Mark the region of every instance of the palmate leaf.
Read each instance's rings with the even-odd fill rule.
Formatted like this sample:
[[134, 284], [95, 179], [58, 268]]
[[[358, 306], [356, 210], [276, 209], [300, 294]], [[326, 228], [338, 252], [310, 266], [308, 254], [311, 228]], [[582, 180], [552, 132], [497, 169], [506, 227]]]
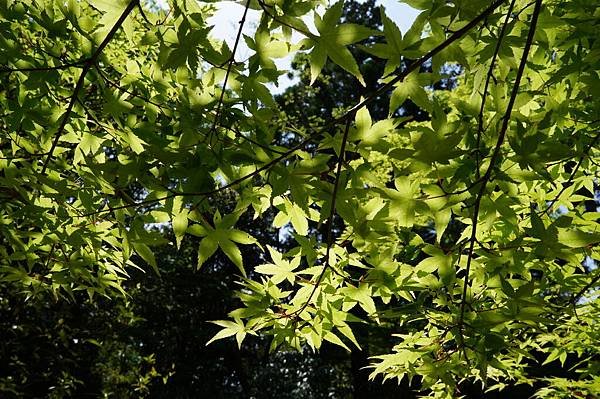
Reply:
[[173, 217], [172, 221], [173, 231], [175, 235], [176, 239], [177, 247], [179, 248], [181, 244], [181, 241], [187, 230], [188, 226], [188, 210], [183, 210]]
[[243, 276], [246, 276], [241, 252], [236, 243], [246, 245], [257, 244], [258, 248], [262, 248], [255, 238], [249, 234], [240, 230], [233, 228], [240, 215], [240, 212], [235, 212], [224, 217], [217, 211], [213, 217], [214, 227], [210, 226], [206, 224], [202, 226], [196, 225], [189, 227], [187, 231], [193, 230], [194, 234], [205, 237], [201, 240], [198, 252], [198, 263], [197, 267], [199, 268], [220, 248], [238, 269]]
[[[97, 9], [102, 13], [102, 17], [99, 23], [102, 27], [95, 31], [98, 38], [102, 39], [113, 26], [125, 8], [128, 2], [125, 0], [117, 0], [113, 1], [109, 0], [91, 0], [90, 3], [93, 7]], [[131, 25], [126, 28], [131, 33]], [[68, 8], [71, 10], [74, 8], [70, 7]]]
[[272, 247], [268, 246], [268, 247], [273, 263], [260, 265], [255, 267], [255, 271], [263, 274], [270, 275], [273, 283], [278, 284], [286, 280], [293, 284], [296, 278], [294, 271], [299, 267], [301, 258], [297, 256], [290, 261], [284, 260], [279, 252]]
[[387, 60], [384, 70], [384, 77], [395, 71], [400, 65], [403, 50], [405, 46], [402, 40], [402, 35], [400, 30], [396, 24], [385, 14], [385, 8], [381, 5], [380, 12], [383, 25], [383, 30], [386, 41], [383, 43], [375, 43], [369, 46], [358, 45], [360, 48], [369, 53], [374, 55], [379, 58]]
[[296, 203], [292, 203], [288, 198], [283, 201], [284, 208], [276, 216], [272, 224], [276, 227], [283, 227], [289, 222], [291, 222], [292, 226], [297, 233], [302, 236], [308, 235], [308, 230], [309, 226], [308, 221], [308, 217], [305, 211]]
[[562, 244], [568, 247], [573, 248], [582, 248], [594, 246], [600, 243], [600, 232], [588, 232], [580, 230], [574, 230], [558, 229], [558, 241]]
[[395, 181], [396, 190], [386, 189], [382, 190], [390, 197], [389, 208], [389, 213], [390, 217], [394, 218], [400, 226], [410, 227], [414, 224], [415, 214], [418, 204], [419, 203], [415, 200], [417, 185], [415, 182], [410, 182], [406, 176], [400, 176]]
[[341, 291], [347, 296], [347, 300], [356, 301], [363, 308], [366, 313], [370, 315], [374, 315], [377, 311], [376, 307], [371, 294], [368, 284], [362, 284], [357, 287], [351, 286], [346, 287]]
[[258, 30], [253, 39], [247, 36], [245, 38], [248, 47], [256, 52], [255, 56], [257, 61], [251, 58], [250, 63], [257, 62], [264, 68], [269, 69], [277, 69], [273, 60], [279, 58], [286, 57], [292, 49], [290, 48], [289, 44], [282, 40], [275, 39], [266, 31]]
[[389, 113], [392, 114], [403, 104], [406, 99], [410, 99], [421, 108], [425, 110], [430, 110], [431, 108], [429, 97], [424, 88], [429, 82], [429, 80], [427, 76], [416, 71], [407, 76], [405, 79], [397, 84], [391, 96]]
[[218, 242], [210, 235], [201, 240], [198, 252], [198, 263], [197, 267], [200, 268], [205, 262], [209, 258], [215, 253], [218, 247]]
[[226, 255], [236, 266], [239, 269], [243, 276], [247, 276], [243, 266], [243, 261], [241, 253], [238, 247], [231, 241], [227, 239], [221, 239], [217, 242], [219, 246]]
[[206, 346], [217, 340], [218, 340], [233, 336], [235, 335], [238, 348], [241, 348], [241, 345], [247, 333], [253, 334], [253, 331], [249, 331], [244, 324], [240, 319], [236, 319], [235, 322], [224, 320], [211, 321], [210, 322], [224, 328], [216, 333], [206, 344]]
[[395, 120], [387, 119], [378, 121], [373, 124], [368, 109], [365, 107], [357, 111], [355, 119], [356, 124], [356, 128], [349, 136], [349, 140], [361, 140], [361, 145], [366, 146], [372, 146], [377, 144], [384, 138], [390, 134], [393, 130], [403, 119], [399, 118]]
[[339, 19], [341, 15], [344, 1], [340, 0], [327, 10], [322, 18], [317, 14], [315, 14], [315, 24], [320, 36], [311, 38], [309, 42], [313, 49], [310, 55], [311, 79], [311, 85], [316, 80], [328, 57], [335, 63], [358, 79], [364, 87], [365, 84], [364, 79], [354, 58], [346, 46], [363, 40], [371, 36], [381, 34], [378, 32], [357, 24], [347, 24], [337, 25]]

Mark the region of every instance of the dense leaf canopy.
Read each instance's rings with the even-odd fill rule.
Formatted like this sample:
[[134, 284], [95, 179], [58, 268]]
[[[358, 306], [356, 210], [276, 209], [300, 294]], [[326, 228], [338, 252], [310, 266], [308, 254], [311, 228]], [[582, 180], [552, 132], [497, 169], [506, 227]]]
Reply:
[[[32, 301], [53, 297], [59, 301], [75, 300], [81, 290], [91, 298], [127, 296], [124, 284], [135, 267], [159, 272], [153, 248], [168, 243], [162, 231], [172, 228], [177, 249], [188, 235], [200, 238], [196, 268], [221, 253], [231, 261], [231, 273], [240, 274], [239, 307], [214, 323], [220, 328], [212, 340], [234, 337], [240, 345], [248, 335], [270, 335], [272, 351], [284, 347], [319, 350], [324, 341], [346, 348], [362, 345], [353, 332], [365, 323], [389, 326], [394, 332], [394, 351], [373, 358], [372, 375], [400, 379], [416, 377], [425, 396], [450, 397], [461, 395], [464, 382], [480, 382], [487, 389], [502, 389], [507, 385], [536, 384], [538, 397], [592, 397], [600, 392], [598, 349], [600, 232], [595, 200], [598, 173], [600, 69], [599, 10], [590, 0], [489, 0], [451, 1], [404, 0], [421, 13], [404, 35], [381, 8], [382, 30], [342, 20], [343, 0], [325, 7], [320, 1], [247, 0], [234, 47], [213, 38], [207, 21], [215, 7], [192, 0], [172, 0], [166, 10], [137, 1], [0, 1], [0, 224], [0, 280]], [[308, 61], [307, 82], [317, 89], [328, 62], [338, 66], [340, 91], [354, 81], [365, 87], [359, 98], [333, 103], [325, 110], [306, 99], [306, 110], [287, 114], [269, 90], [282, 74], [274, 60], [298, 53]], [[265, 222], [295, 244], [279, 249], [238, 226], [241, 216]], [[531, 371], [534, 363], [573, 363], [573, 379], [540, 377]], [[262, 16], [253, 36], [241, 35], [248, 9], [258, 10]], [[243, 256], [252, 247], [261, 263], [250, 271]], [[236, 53], [242, 39], [253, 54], [244, 61]], [[380, 72], [376, 87], [366, 80], [366, 67]], [[233, 199], [234, 207], [218, 202], [224, 196]], [[410, 116], [409, 107], [419, 107], [416, 120]]]

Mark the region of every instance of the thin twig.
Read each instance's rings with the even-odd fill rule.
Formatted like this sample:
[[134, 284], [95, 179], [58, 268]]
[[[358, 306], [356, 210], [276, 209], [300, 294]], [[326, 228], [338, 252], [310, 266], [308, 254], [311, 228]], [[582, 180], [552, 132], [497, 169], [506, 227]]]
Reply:
[[123, 87], [116, 82], [110, 79], [103, 70], [96, 66], [96, 70], [106, 83], [111, 86], [124, 93], [128, 94], [134, 98], [138, 98], [146, 102], [159, 108], [164, 111], [165, 109], [174, 112], [171, 108], [166, 107], [152, 100], [141, 95], [139, 95]]
[[118, 140], [118, 137], [113, 134], [110, 130], [116, 130], [111, 126], [104, 123], [98, 119], [84, 102], [78, 99], [76, 100], [80, 105], [88, 117], [88, 121], [91, 120], [98, 128], [102, 129], [110, 136], [115, 140]]
[[262, 0], [258, 0], [259, 5], [265, 14], [278, 23], [283, 26], [285, 26], [299, 33], [300, 33], [309, 38], [316, 38], [316, 36], [310, 32], [303, 29], [301, 29], [283, 21], [278, 17], [269, 11], [268, 8], [273, 8], [273, 6], [268, 5]]
[[63, 64], [54, 66], [38, 67], [32, 67], [16, 68], [4, 67], [0, 68], [0, 73], [25, 72], [29, 72], [50, 71], [67, 69], [73, 67], [81, 67], [85, 68], [86, 63], [89, 62], [89, 58], [87, 59], [81, 60]]
[[570, 175], [567, 181], [562, 184], [562, 187], [558, 194], [553, 198], [543, 211], [539, 213], [540, 215], [548, 213], [573, 180], [580, 167], [590, 151], [600, 138], [600, 130], [591, 142], [584, 151]]
[[[531, 23], [520, 63], [505, 114], [504, 113], [502, 124], [490, 163], [485, 173], [482, 178], [480, 189], [475, 200], [472, 221], [472, 229], [469, 247], [462, 294], [460, 303], [459, 328], [461, 337], [463, 333], [465, 308], [467, 301], [467, 290], [469, 285], [470, 269], [472, 263], [476, 238], [480, 204], [485, 192], [487, 184], [490, 180], [493, 169], [499, 157], [502, 145], [504, 142], [510, 120], [511, 113], [519, 91], [520, 82], [524, 72], [529, 54], [533, 41], [538, 18], [541, 8], [542, 0], [536, 0], [535, 8], [532, 16]], [[462, 339], [462, 345], [464, 345], [464, 336]]]
[[232, 126], [225, 126], [221, 124], [218, 126], [231, 131], [236, 135], [236, 136], [266, 150], [280, 155], [285, 154], [285, 152], [274, 149], [274, 148], [267, 145], [262, 144], [246, 136], [241, 132], [237, 129]]
[[507, 0], [497, 0], [488, 7], [479, 15], [460, 29], [454, 32], [449, 38], [421, 57], [410, 63], [406, 68], [390, 81], [382, 86], [366, 98], [358, 103], [343, 115], [334, 120], [335, 123], [345, 120], [350, 114], [353, 114], [363, 107], [373, 102], [380, 96], [392, 88], [396, 84], [405, 79], [409, 74], [418, 69], [430, 59], [448, 47], [454, 42], [462, 37], [504, 3]]
[[569, 302], [574, 305], [578, 302], [581, 297], [600, 280], [600, 273], [599, 273], [587, 284], [577, 293], [571, 296], [571, 298]]
[[142, 18], [148, 25], [153, 26], [155, 25], [148, 19], [148, 18], [144, 10], [143, 9], [142, 5], [138, 2], [137, 7]]
[[60, 138], [69, 120], [75, 103], [84, 84], [86, 75], [98, 59], [104, 49], [112, 39], [123, 23], [128, 16], [138, 3], [140, 0], [132, 0], [127, 6], [105, 38], [90, 58], [86, 60], [81, 73], [76, 84], [73, 94], [63, 117], [60, 125], [54, 136], [54, 139], [42, 168], [41, 174], [44, 175], [51, 159], [54, 151], [58, 144]]
[[64, 130], [69, 119], [71, 113], [80, 91], [82, 90], [86, 75], [89, 69], [87, 63], [79, 77], [65, 113], [62, 118], [61, 123], [55, 135], [50, 149], [47, 153], [47, 156], [42, 167], [41, 174], [44, 175], [53, 153]]
[[479, 179], [480, 172], [481, 152], [480, 145], [483, 132], [483, 123], [484, 111], [487, 98], [490, 81], [494, 75], [494, 70], [497, 57], [511, 16], [516, 0], [512, 0], [507, 11], [505, 20], [500, 31], [494, 51], [494, 53], [488, 70], [484, 87], [480, 109], [478, 116], [478, 121], [476, 141], [476, 175]]
[[216, 111], [212, 126], [208, 136], [210, 144], [212, 136], [216, 129], [220, 121], [220, 117], [221, 109], [223, 105], [224, 97], [225, 92], [231, 70], [235, 61], [235, 56], [239, 43], [249, 8], [251, 0], [247, 0], [244, 10], [243, 16], [239, 22], [239, 26], [233, 48], [232, 53], [227, 62], [227, 67], [220, 96], [217, 104]]
[[306, 308], [310, 303], [324, 277], [327, 270], [329, 269], [333, 269], [330, 263], [330, 252], [333, 245], [333, 219], [335, 215], [337, 198], [341, 173], [346, 147], [349, 130], [350, 130], [351, 118], [347, 118], [339, 154], [332, 194], [330, 212], [327, 220], [326, 231], [327, 234], [326, 239], [327, 246], [325, 256], [325, 264], [315, 283], [309, 296], [300, 308], [288, 316], [299, 316]]
[[46, 153], [26, 153], [28, 154], [22, 156], [6, 157], [0, 157], [0, 160], [16, 161], [25, 160], [30, 160], [33, 158], [42, 157], [48, 154]]
[[83, 215], [84, 217], [117, 210], [147, 205], [166, 200], [180, 196], [191, 196], [208, 197], [238, 185], [241, 183], [258, 175], [262, 172], [269, 169], [276, 164], [292, 155], [294, 153], [312, 140], [319, 132], [317, 132], [279, 156], [269, 162], [258, 168], [254, 171], [216, 189], [202, 192], [176, 192], [159, 198], [144, 200], [136, 203], [119, 206], [93, 212]]

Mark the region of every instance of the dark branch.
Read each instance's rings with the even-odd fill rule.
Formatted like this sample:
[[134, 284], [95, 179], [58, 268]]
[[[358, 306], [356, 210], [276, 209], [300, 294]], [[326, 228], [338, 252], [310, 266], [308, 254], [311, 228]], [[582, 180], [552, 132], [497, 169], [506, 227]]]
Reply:
[[142, 5], [138, 2], [137, 7], [142, 18], [148, 25], [152, 26], [154, 25], [148, 18], [144, 10], [143, 9]]
[[123, 87], [109, 78], [102, 69], [96, 67], [95, 69], [107, 84], [122, 92], [130, 95], [131, 96], [142, 100], [157, 107], [162, 110], [168, 110], [172, 112], [174, 111], [170, 108], [166, 107], [152, 100], [141, 95], [135, 93]]
[[324, 125], [319, 129], [313, 132], [305, 139], [269, 162], [258, 168], [253, 172], [239, 178], [219, 188], [204, 192], [182, 192], [174, 193], [158, 198], [145, 200], [134, 204], [128, 204], [97, 211], [82, 216], [90, 216], [106, 212], [111, 212], [117, 210], [147, 205], [179, 196], [210, 196], [235, 186], [258, 175], [262, 172], [269, 169], [279, 162], [287, 158], [319, 136], [341, 122], [345, 122], [353, 116], [356, 111], [376, 100], [376, 98], [391, 88], [394, 84], [399, 82], [403, 79], [411, 72], [417, 69], [435, 55], [463, 36], [486, 17], [502, 4], [506, 0], [497, 0], [473, 20], [459, 30], [454, 33], [442, 43], [426, 54], [409, 65], [408, 68], [391, 81], [381, 87], [368, 97], [358, 103], [341, 116]]
[[222, 125], [218, 125], [221, 127], [234, 133], [236, 137], [238, 137], [255, 145], [267, 151], [275, 153], [281, 155], [285, 154], [285, 152], [274, 149], [274, 148], [267, 145], [262, 144], [255, 140], [245, 135], [240, 131], [234, 127], [232, 126], [230, 127]]
[[572, 296], [570, 300], [571, 304], [575, 305], [583, 295], [597, 283], [600, 281], [600, 273], [599, 273], [585, 286], [577, 293], [573, 295]]
[[[472, 219], [472, 230], [470, 240], [462, 294], [461, 295], [459, 322], [461, 336], [463, 328], [465, 308], [467, 301], [467, 291], [469, 283], [470, 270], [473, 258], [475, 241], [476, 243], [477, 226], [481, 201], [485, 193], [486, 187], [491, 177], [493, 169], [499, 157], [502, 145], [505, 139], [513, 107], [519, 91], [520, 82], [522, 78], [533, 41], [538, 18], [541, 8], [542, 0], [536, 0], [536, 2], [531, 21], [531, 23], [523, 53], [507, 107], [506, 111], [503, 117], [502, 124], [490, 163], [485, 173], [481, 179], [481, 186], [475, 200]], [[464, 338], [462, 343], [464, 345]]]
[[283, 21], [267, 9], [274, 7], [267, 4], [262, 0], [258, 0], [259, 5], [265, 14], [278, 23], [283, 26], [287, 27], [300, 33], [310, 38], [315, 38], [315, 35], [308, 31], [301, 29]]
[[576, 165], [573, 169], [567, 181], [563, 183], [562, 187], [558, 194], [553, 198], [544, 210], [545, 211], [540, 212], [540, 215], [545, 213], [547, 214], [572, 182], [576, 174], [581, 166], [583, 161], [600, 138], [600, 132], [598, 132], [590, 144], [589, 144], [580, 157]]
[[173, 193], [159, 198], [144, 200], [136, 203], [123, 205], [93, 212], [81, 216], [85, 217], [107, 212], [129, 208], [133, 208], [151, 204], [180, 196], [192, 196], [205, 197], [213, 195], [236, 186], [247, 180], [257, 176], [264, 171], [269, 169], [276, 164], [287, 158], [313, 140], [318, 135], [322, 133], [320, 131], [309, 136], [304, 140], [264, 165], [258, 168], [254, 171], [216, 189], [202, 192], [173, 192]]
[[456, 31], [442, 43], [421, 57], [411, 63], [391, 81], [383, 85], [368, 97], [354, 106], [347, 112], [334, 121], [336, 123], [345, 120], [349, 115], [353, 114], [363, 107], [373, 102], [380, 96], [392, 88], [395, 84], [400, 82], [406, 78], [409, 74], [418, 69], [430, 59], [448, 47], [454, 42], [462, 37], [504, 3], [506, 0], [497, 0], [488, 7], [480, 14], [462, 28]]
[[481, 144], [481, 138], [484, 130], [483, 121], [485, 105], [487, 98], [490, 81], [494, 75], [494, 70], [497, 57], [511, 16], [516, 0], [512, 0], [507, 11], [505, 20], [500, 31], [498, 39], [495, 47], [493, 56], [488, 70], [484, 87], [480, 109], [478, 116], [478, 121], [476, 143], [476, 175], [478, 179], [480, 172], [481, 152], [480, 146]]
[[42, 168], [41, 172], [42, 176], [45, 173], [54, 151], [58, 144], [60, 138], [69, 120], [75, 103], [84, 85], [86, 75], [98, 59], [104, 49], [113, 38], [125, 20], [138, 3], [140, 0], [132, 0], [127, 6], [114, 25], [105, 38], [89, 59], [86, 60], [81, 73], [76, 84], [74, 91], [59, 127], [55, 134], [52, 144]]
[[67, 69], [73, 67], [84, 67], [89, 60], [90, 59], [81, 60], [59, 65], [54, 66], [38, 67], [32, 67], [16, 68], [4, 67], [0, 68], [0, 73], [25, 72], [32, 72], [47, 71], [60, 70]]
[[342, 167], [344, 160], [346, 145], [351, 122], [351, 118], [347, 118], [344, 133], [342, 139], [333, 188], [331, 201], [331, 205], [326, 227], [326, 245], [325, 264], [315, 283], [309, 296], [300, 308], [291, 315], [299, 316], [306, 308], [310, 303], [324, 277], [327, 270], [330, 269], [334, 270], [330, 263], [330, 252], [334, 242], [333, 235], [333, 220], [336, 209], [336, 203], [339, 186]]
[[220, 121], [220, 114], [224, 99], [226, 88], [231, 70], [235, 61], [235, 56], [239, 43], [242, 33], [247, 14], [250, 4], [251, 0], [247, 0], [242, 18], [239, 22], [239, 29], [238, 29], [231, 56], [227, 62], [227, 67], [222, 89], [217, 105], [215, 115], [211, 129], [209, 132], [209, 142]]

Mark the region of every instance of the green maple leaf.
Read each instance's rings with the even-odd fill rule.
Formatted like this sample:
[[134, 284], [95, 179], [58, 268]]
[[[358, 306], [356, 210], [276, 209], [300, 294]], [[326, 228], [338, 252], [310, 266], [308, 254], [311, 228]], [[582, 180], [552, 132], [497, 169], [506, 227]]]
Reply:
[[273, 262], [255, 267], [255, 271], [263, 274], [272, 275], [271, 279], [274, 284], [278, 284], [287, 279], [290, 283], [294, 283], [296, 276], [293, 270], [297, 269], [300, 264], [301, 257], [297, 256], [290, 261], [283, 259], [282, 255], [273, 248], [269, 246], [268, 248]]
[[326, 62], [328, 58], [345, 70], [356, 77], [365, 86], [364, 79], [355, 60], [347, 46], [379, 33], [369, 28], [355, 24], [346, 24], [336, 25], [342, 14], [343, 8], [343, 1], [339, 1], [325, 12], [322, 18], [315, 13], [315, 22], [319, 35], [310, 39], [314, 47], [310, 55], [311, 77], [311, 85], [315, 81]]
[[381, 19], [382, 19], [384, 35], [386, 40], [385, 43], [376, 43], [370, 46], [365, 46], [359, 45], [359, 48], [379, 58], [387, 60], [384, 70], [384, 75], [387, 75], [393, 72], [396, 68], [400, 66], [401, 52], [405, 47], [400, 29], [385, 13], [385, 9], [382, 5], [381, 10]]
[[198, 268], [220, 248], [223, 252], [236, 266], [245, 277], [246, 273], [244, 269], [242, 255], [236, 243], [247, 245], [257, 243], [256, 239], [250, 235], [233, 227], [240, 215], [237, 213], [229, 214], [222, 218], [218, 210], [213, 217], [214, 228], [210, 226], [206, 223], [199, 233], [205, 236], [200, 244], [198, 255]]

